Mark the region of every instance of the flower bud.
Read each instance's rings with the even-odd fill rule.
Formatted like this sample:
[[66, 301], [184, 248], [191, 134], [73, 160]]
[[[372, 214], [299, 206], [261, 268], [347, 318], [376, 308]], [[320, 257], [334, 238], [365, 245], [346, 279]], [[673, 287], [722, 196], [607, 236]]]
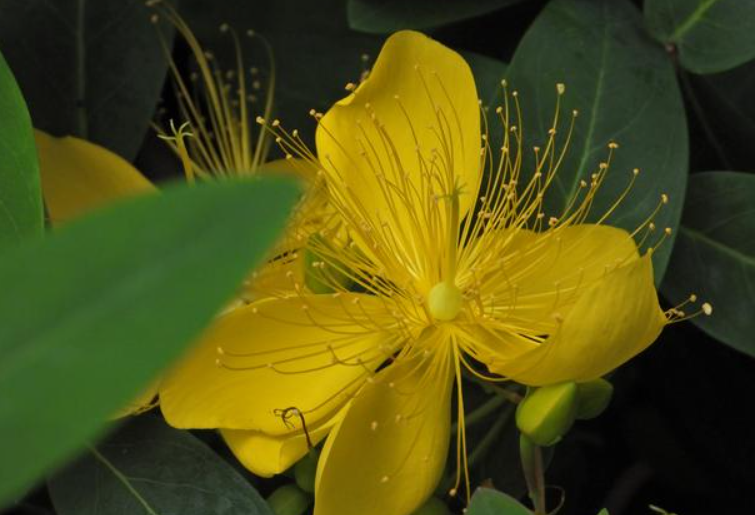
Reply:
[[319, 451], [317, 449], [313, 449], [295, 464], [294, 469], [294, 475], [296, 483], [303, 492], [313, 493], [314, 491], [316, 473], [319, 455]]
[[518, 406], [516, 414], [516, 420], [518, 429], [538, 446], [551, 446], [558, 442], [571, 427], [575, 419], [577, 408], [577, 385], [573, 382], [566, 382], [530, 390], [527, 395]]
[[422, 506], [412, 513], [412, 515], [452, 515], [447, 505], [441, 500], [435, 497], [430, 497]]
[[602, 377], [594, 380], [577, 384], [577, 397], [578, 397], [576, 418], [582, 420], [586, 420], [594, 418], [600, 415], [608, 406], [612, 397], [613, 391], [613, 385]]
[[290, 484], [279, 487], [266, 499], [274, 515], [302, 515], [310, 505], [312, 501], [312, 497], [294, 484]]

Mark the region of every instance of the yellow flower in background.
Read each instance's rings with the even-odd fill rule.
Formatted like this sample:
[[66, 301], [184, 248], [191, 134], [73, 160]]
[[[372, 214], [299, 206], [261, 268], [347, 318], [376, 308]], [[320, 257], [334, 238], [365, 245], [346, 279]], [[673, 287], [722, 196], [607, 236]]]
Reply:
[[[236, 47], [236, 70], [232, 73], [220, 70], [218, 62], [202, 48], [190, 29], [168, 3], [149, 2], [172, 23], [187, 43], [201, 75], [201, 80], [195, 77], [185, 81], [171, 57], [167, 43], [165, 48], [181, 113], [185, 120], [178, 129], [171, 120], [169, 133], [155, 125], [159, 136], [168, 143], [180, 159], [188, 182], [255, 176], [263, 165], [266, 173], [294, 174], [312, 182], [314, 173], [309, 165], [299, 160], [281, 160], [266, 162], [270, 139], [263, 130], [252, 130], [254, 118], [261, 113], [270, 113], [273, 100], [274, 70], [264, 86], [257, 68], [248, 72], [252, 83], [248, 93], [245, 83], [241, 47], [235, 33], [227, 27], [222, 31], [231, 33]], [[158, 188], [126, 160], [104, 148], [86, 140], [70, 136], [58, 138], [36, 129], [35, 136], [39, 156], [42, 185], [47, 217], [54, 227], [91, 210], [130, 196], [157, 192]], [[300, 239], [282, 241], [267, 264], [252, 274], [228, 309], [245, 304], [262, 293], [273, 294], [288, 286], [287, 275], [303, 278], [304, 269], [298, 259], [297, 249], [303, 246], [302, 235], [313, 231], [330, 218], [323, 193], [313, 188], [305, 198], [292, 223], [298, 229], [290, 231]], [[155, 406], [157, 381], [121, 411], [118, 415], [135, 414]], [[252, 108], [261, 103], [257, 95], [263, 95], [264, 101], [257, 111]], [[268, 45], [260, 38], [271, 56]]]
[[[543, 213], [543, 195], [551, 186], [565, 150], [557, 150], [558, 114], [543, 146], [535, 151], [536, 164], [526, 183], [521, 177], [524, 144], [508, 102], [496, 111], [505, 128], [503, 142], [491, 142], [481, 131], [481, 113], [472, 73], [460, 55], [421, 34], [406, 31], [389, 37], [369, 77], [323, 116], [317, 112], [317, 158], [302, 150], [299, 138], [274, 122], [260, 121], [289, 155], [307, 158], [325, 183], [339, 222], [308, 238], [309, 251], [317, 257], [311, 272], [326, 293], [316, 291], [289, 271], [289, 289], [220, 317], [200, 348], [173, 371], [160, 386], [161, 406], [168, 423], [185, 428], [220, 428], [233, 451], [249, 469], [263, 476], [281, 472], [305, 454], [309, 445], [327, 437], [317, 471], [315, 515], [339, 515], [345, 513], [403, 515], [411, 513], [433, 492], [444, 467], [450, 436], [452, 394], [456, 396], [459, 422], [456, 452], [458, 489], [466, 472], [462, 375], [470, 374], [493, 380], [511, 379], [532, 386], [597, 379], [648, 347], [680, 310], [661, 311], [653, 282], [651, 251], [641, 255], [633, 236], [652, 233], [654, 213], [632, 233], [602, 224], [625, 195], [595, 223], [585, 224], [594, 197], [604, 179], [615, 144], [609, 145], [607, 162], [600, 164], [561, 214]], [[491, 146], [502, 146], [501, 159], [493, 162]]]
[[267, 76], [263, 78], [258, 67], [245, 68], [242, 36], [226, 23], [219, 30], [230, 38], [235, 56], [232, 68], [224, 69], [212, 53], [204, 49], [190, 28], [170, 3], [159, 0], [149, 0], [146, 4], [157, 12], [152, 19], [159, 31], [159, 18], [165, 18], [176, 30], [190, 50], [193, 70], [186, 78], [172, 58], [170, 46], [160, 32], [160, 39], [171, 70], [173, 89], [183, 125], [178, 130], [171, 120], [167, 128], [159, 124], [155, 126], [161, 138], [165, 140], [182, 160], [187, 180], [192, 181], [197, 177], [204, 179], [218, 177], [254, 175], [267, 159], [270, 141], [265, 131], [259, 129], [254, 122], [256, 115], [268, 116], [272, 110], [275, 86], [275, 66], [271, 48], [266, 40], [252, 31], [248, 31], [245, 36], [258, 42], [263, 46], [269, 65]]

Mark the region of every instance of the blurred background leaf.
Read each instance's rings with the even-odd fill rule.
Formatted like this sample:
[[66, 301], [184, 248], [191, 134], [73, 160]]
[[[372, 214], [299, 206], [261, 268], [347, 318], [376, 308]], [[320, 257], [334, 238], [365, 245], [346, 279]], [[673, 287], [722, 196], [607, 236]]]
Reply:
[[267, 505], [254, 488], [226, 462], [202, 442], [188, 432], [171, 428], [156, 416], [147, 415], [130, 420], [122, 429], [88, 452], [79, 460], [48, 481], [52, 501], [58, 515], [135, 515], [139, 514], [162, 515], [273, 515]]
[[717, 339], [745, 353], [755, 356], [755, 256], [755, 175], [732, 172], [695, 173], [691, 178], [681, 227], [666, 280], [663, 285], [663, 293], [671, 303], [681, 302], [692, 293], [700, 295], [714, 306], [714, 316], [697, 316], [692, 322]]
[[413, 0], [409, 2], [398, 0], [348, 0], [348, 16], [349, 26], [353, 29], [369, 33], [385, 34], [404, 29], [425, 30], [479, 16], [523, 0], [479, 0], [475, 1], [455, 0], [448, 0], [440, 2], [436, 0]]
[[755, 57], [755, 39], [752, 35], [755, 30], [755, 3], [750, 1], [714, 0], [645, 0], [644, 11], [648, 29], [661, 43], [674, 45], [678, 51], [680, 63], [687, 69], [698, 74], [721, 72], [743, 63]]
[[54, 135], [76, 135], [104, 146], [129, 160], [134, 160], [152, 116], [166, 75], [167, 61], [143, 0], [0, 0], [0, 47], [15, 73], [30, 110], [34, 126]]
[[[545, 216], [559, 216], [570, 197], [579, 191], [579, 182], [598, 170], [598, 164], [607, 159], [607, 144], [613, 140], [620, 145], [611, 163], [610, 170], [594, 202], [588, 222], [600, 216], [612, 205], [629, 183], [635, 167], [642, 171], [630, 193], [606, 223], [632, 231], [648, 217], [659, 203], [662, 194], [667, 194], [671, 199], [654, 220], [659, 229], [648, 239], [651, 245], [658, 241], [665, 227], [676, 229], [682, 208], [688, 168], [688, 145], [685, 112], [672, 64], [662, 48], [644, 35], [640, 13], [626, 0], [593, 1], [589, 0], [553, 0], [546, 7], [522, 39], [508, 70], [509, 87], [519, 91], [519, 101], [522, 106], [525, 150], [530, 158], [532, 145], [544, 146], [555, 110], [557, 82], [566, 84], [566, 92], [562, 99], [564, 121], [560, 129], [560, 142], [565, 136], [572, 109], [579, 111], [568, 153], [545, 199]], [[654, 255], [656, 281], [660, 283], [672, 249], [673, 235]]]
[[0, 207], [0, 249], [29, 237], [41, 235], [43, 230], [43, 211], [40, 187], [39, 169], [32, 128], [25, 102], [12, 73], [0, 52]]
[[130, 201], [67, 224], [44, 239], [35, 239], [5, 254], [0, 267], [0, 391], [14, 393], [0, 398], [0, 504], [5, 503], [54, 465], [58, 464], [102, 428], [103, 422], [147, 385], [210, 321], [223, 302], [228, 301], [244, 277], [262, 258], [283, 228], [289, 210], [297, 196], [297, 187], [286, 179], [266, 179], [253, 182], [178, 188]]

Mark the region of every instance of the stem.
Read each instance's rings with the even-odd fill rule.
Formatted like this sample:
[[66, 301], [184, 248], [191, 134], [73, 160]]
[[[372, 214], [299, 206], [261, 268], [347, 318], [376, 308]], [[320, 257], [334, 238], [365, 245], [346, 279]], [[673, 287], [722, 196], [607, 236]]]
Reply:
[[488, 432], [478, 443], [477, 447], [470, 454], [468, 458], [469, 465], [471, 466], [476, 463], [478, 459], [482, 456], [497, 439], [501, 432], [509, 421], [514, 412], [513, 406], [509, 405], [507, 408], [490, 428]]
[[528, 494], [533, 504], [534, 510], [534, 515], [547, 515], [545, 496], [545, 485], [543, 461], [541, 448], [533, 443], [529, 438], [522, 434], [520, 437], [520, 452], [523, 471], [528, 488]]
[[[500, 396], [494, 396], [489, 399], [467, 415], [465, 416], [464, 423], [467, 428], [474, 425], [485, 418], [496, 410], [507, 401], [506, 399]], [[454, 435], [458, 429], [458, 422], [453, 425], [451, 431]]]
[[520, 393], [510, 389], [502, 387], [494, 383], [483, 380], [470, 373], [465, 373], [464, 377], [468, 380], [481, 386], [484, 391], [489, 393], [493, 393], [512, 403], [517, 404], [521, 401], [523, 397]]
[[[470, 466], [475, 463], [489, 448], [495, 442], [502, 431], [510, 420], [515, 411], [514, 405], [508, 405], [501, 413], [494, 423], [468, 456], [468, 465]], [[454, 481], [455, 473], [450, 473], [440, 482], [436, 492], [444, 494], [449, 490], [450, 486]], [[471, 413], [469, 417], [466, 417], [467, 421], [476, 413], [489, 405], [493, 405], [493, 401], [501, 398], [495, 397], [476, 410]], [[482, 415], [480, 415], [479, 419], [483, 419]], [[453, 432], [457, 428], [452, 428]], [[504, 401], [503, 398], [499, 403]]]

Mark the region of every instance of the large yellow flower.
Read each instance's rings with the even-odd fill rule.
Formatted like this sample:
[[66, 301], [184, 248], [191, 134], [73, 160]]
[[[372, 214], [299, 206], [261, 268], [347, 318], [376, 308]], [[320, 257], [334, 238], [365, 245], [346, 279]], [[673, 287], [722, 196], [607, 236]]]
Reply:
[[[200, 348], [174, 371], [161, 386], [161, 406], [167, 421], [180, 428], [221, 428], [234, 453], [252, 470], [264, 476], [283, 471], [306, 452], [308, 446], [327, 436], [317, 471], [315, 515], [406, 515], [418, 507], [433, 491], [443, 468], [449, 444], [452, 394], [457, 396], [460, 428], [457, 444], [458, 470], [464, 471], [466, 458], [463, 425], [462, 371], [536, 386], [568, 381], [588, 381], [604, 375], [646, 348], [679, 311], [662, 312], [653, 283], [651, 251], [641, 255], [632, 235], [651, 233], [653, 213], [634, 233], [596, 223], [584, 224], [595, 194], [604, 179], [614, 144], [609, 145], [607, 162], [598, 164], [563, 213], [543, 213], [543, 196], [552, 183], [563, 155], [556, 148], [558, 120], [546, 137], [526, 184], [520, 177], [523, 143], [508, 103], [497, 111], [506, 131], [502, 142], [489, 142], [481, 130], [481, 112], [471, 70], [459, 55], [419, 33], [399, 32], [388, 39], [369, 78], [325, 114], [313, 113], [318, 122], [316, 165], [341, 223], [308, 239], [318, 282], [328, 285], [328, 293], [315, 293], [289, 272], [289, 292], [262, 300], [221, 317]], [[288, 153], [307, 158], [299, 140], [282, 129], [278, 121], [262, 121]], [[491, 163], [491, 146], [502, 147], [501, 159]]]

